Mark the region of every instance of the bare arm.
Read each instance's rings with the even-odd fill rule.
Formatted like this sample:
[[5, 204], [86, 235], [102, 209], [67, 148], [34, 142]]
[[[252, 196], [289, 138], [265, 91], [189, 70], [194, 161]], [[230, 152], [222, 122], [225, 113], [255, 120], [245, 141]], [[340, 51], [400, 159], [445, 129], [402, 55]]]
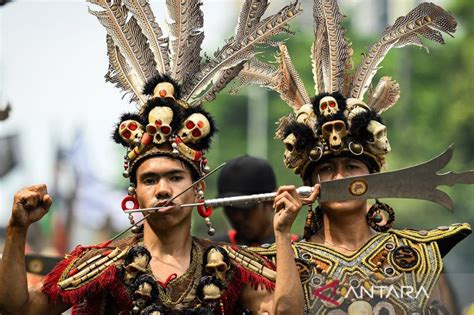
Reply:
[[283, 186], [278, 189], [274, 204], [275, 213], [274, 222], [274, 227], [277, 258], [277, 262], [276, 285], [273, 300], [273, 312], [276, 314], [303, 314], [304, 310], [304, 298], [303, 291], [291, 244], [291, 227], [302, 206], [302, 202], [297, 194], [295, 186]]
[[304, 310], [304, 294], [291, 243], [291, 227], [303, 204], [313, 203], [316, 199], [319, 193], [319, 185], [315, 185], [313, 193], [308, 197], [304, 199], [300, 198], [296, 191], [295, 186], [283, 186], [278, 189], [273, 206], [275, 208], [274, 227], [277, 257], [277, 264], [276, 283], [275, 290], [273, 294], [267, 292], [263, 290], [255, 290], [249, 287], [244, 288], [241, 299], [245, 306], [256, 314], [303, 314]]
[[46, 295], [42, 293], [40, 287], [33, 288], [28, 292], [26, 273], [24, 252], [27, 232], [29, 226], [33, 223], [41, 219], [48, 211], [52, 203], [52, 198], [47, 194], [47, 189], [45, 185], [37, 185], [21, 190], [15, 195], [11, 217], [7, 227], [7, 232], [2, 259], [0, 266], [0, 312], [3, 314], [41, 314], [46, 313], [51, 314], [60, 312], [68, 307], [64, 305], [50, 305]]

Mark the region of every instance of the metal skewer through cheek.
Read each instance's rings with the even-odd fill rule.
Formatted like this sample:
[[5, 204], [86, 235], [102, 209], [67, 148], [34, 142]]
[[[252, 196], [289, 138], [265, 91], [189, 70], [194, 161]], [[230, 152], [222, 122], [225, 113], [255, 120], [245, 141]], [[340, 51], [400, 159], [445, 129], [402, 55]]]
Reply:
[[[192, 184], [182, 191], [175, 196], [170, 199], [162, 206], [158, 207], [148, 208], [129, 210], [123, 211], [126, 213], [153, 211], [154, 212], [167, 207], [170, 203], [183, 194], [201, 182], [209, 176], [214, 173], [218, 170], [222, 168], [226, 163], [223, 163], [199, 179], [192, 183]], [[137, 221], [137, 222], [118, 234], [110, 240], [110, 242], [118, 238], [127, 232], [135, 226], [144, 221], [148, 216], [152, 214], [153, 213], [148, 213], [141, 219]]]

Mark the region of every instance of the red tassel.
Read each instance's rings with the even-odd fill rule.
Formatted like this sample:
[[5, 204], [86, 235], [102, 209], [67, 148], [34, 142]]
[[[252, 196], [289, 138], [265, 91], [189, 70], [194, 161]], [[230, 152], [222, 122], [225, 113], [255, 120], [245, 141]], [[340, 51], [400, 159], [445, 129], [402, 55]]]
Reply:
[[225, 314], [232, 314], [235, 309], [236, 304], [245, 285], [248, 285], [255, 289], [262, 287], [269, 292], [273, 291], [275, 287], [274, 283], [266, 278], [250, 271], [238, 265], [233, 264], [233, 268], [235, 268], [232, 280], [228, 285], [225, 291], [222, 296], [222, 301], [224, 305]]

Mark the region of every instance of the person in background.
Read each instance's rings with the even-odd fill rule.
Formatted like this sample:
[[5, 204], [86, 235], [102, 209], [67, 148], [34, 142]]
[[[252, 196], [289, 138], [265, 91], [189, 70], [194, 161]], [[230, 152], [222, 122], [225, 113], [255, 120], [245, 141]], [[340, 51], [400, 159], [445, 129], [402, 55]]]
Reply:
[[[232, 228], [226, 233], [217, 235], [213, 240], [226, 242], [235, 245], [259, 246], [263, 244], [275, 243], [275, 239], [272, 226], [273, 226], [274, 211], [272, 206], [273, 202], [268, 200], [268, 202], [254, 203], [244, 205], [228, 206], [224, 207], [224, 212]], [[218, 177], [218, 198], [230, 197], [274, 192], [276, 189], [276, 177], [274, 171], [269, 163], [263, 159], [247, 155], [243, 155], [228, 162], [223, 168]], [[292, 234], [292, 240], [296, 240], [297, 236]]]

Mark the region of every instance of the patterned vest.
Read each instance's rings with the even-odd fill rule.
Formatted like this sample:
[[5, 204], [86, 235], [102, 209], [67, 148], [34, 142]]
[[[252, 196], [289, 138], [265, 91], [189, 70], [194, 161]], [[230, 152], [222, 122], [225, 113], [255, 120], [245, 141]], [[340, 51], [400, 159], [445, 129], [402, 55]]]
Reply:
[[[443, 226], [430, 231], [422, 230], [390, 230], [386, 233], [379, 233], [374, 236], [354, 254], [347, 256], [319, 244], [308, 242], [294, 243], [293, 247], [305, 295], [305, 314], [371, 314], [378, 315], [421, 314], [430, 314], [429, 298], [443, 268], [442, 258], [453, 246], [472, 232], [468, 224], [454, 224], [450, 226]], [[266, 256], [275, 261], [276, 255], [274, 245], [266, 248], [250, 248], [254, 252]]]

